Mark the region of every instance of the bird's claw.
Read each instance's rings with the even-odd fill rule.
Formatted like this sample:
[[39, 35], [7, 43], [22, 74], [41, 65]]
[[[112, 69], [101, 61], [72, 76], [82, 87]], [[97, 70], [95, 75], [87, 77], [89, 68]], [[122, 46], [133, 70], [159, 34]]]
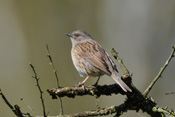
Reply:
[[84, 91], [85, 89], [84, 83], [80, 82], [77, 83], [73, 86], [78, 87], [82, 87]]
[[96, 83], [91, 86], [97, 87], [98, 85], [98, 83]]
[[81, 82], [76, 83], [74, 86], [79, 87], [83, 86], [85, 84]]

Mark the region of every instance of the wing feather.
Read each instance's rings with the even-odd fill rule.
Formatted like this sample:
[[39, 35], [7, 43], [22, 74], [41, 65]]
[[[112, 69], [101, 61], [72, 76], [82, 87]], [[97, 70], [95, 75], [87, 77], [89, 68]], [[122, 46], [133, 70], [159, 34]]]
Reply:
[[79, 43], [78, 47], [82, 49], [80, 50], [82, 50], [80, 55], [89, 63], [95, 67], [101, 70], [107, 74], [107, 75], [111, 75], [111, 74], [110, 70], [112, 66], [111, 67], [111, 62], [108, 57], [108, 56], [105, 51], [101, 46], [101, 45], [96, 42], [97, 41], [91, 40], [89, 41], [88, 41], [85, 43]]

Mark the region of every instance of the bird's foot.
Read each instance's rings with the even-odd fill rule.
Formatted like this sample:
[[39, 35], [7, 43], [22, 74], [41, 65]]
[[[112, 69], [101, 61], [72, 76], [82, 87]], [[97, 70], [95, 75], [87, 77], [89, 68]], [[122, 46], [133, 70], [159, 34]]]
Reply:
[[79, 87], [84, 86], [84, 83], [80, 82], [77, 83], [73, 86]]
[[78, 87], [82, 87], [84, 91], [85, 89], [85, 87], [83, 82], [79, 82], [77, 83], [73, 86]]
[[97, 87], [98, 85], [97, 81], [96, 83], [91, 86]]

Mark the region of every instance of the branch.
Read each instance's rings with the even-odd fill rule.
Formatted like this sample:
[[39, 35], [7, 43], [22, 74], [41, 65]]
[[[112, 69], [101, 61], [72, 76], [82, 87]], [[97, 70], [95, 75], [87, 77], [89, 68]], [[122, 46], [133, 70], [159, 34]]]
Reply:
[[57, 85], [58, 89], [59, 87], [59, 79], [57, 74], [57, 70], [55, 68], [52, 58], [50, 54], [48, 45], [46, 43], [46, 48], [48, 53], [47, 54], [48, 59], [49, 58], [51, 66], [52, 66], [55, 76]]
[[[95, 87], [93, 86], [87, 86], [83, 88], [81, 87], [64, 87], [56, 89], [56, 88], [49, 90], [47, 90], [52, 97], [53, 98], [62, 97], [66, 96], [72, 98], [73, 98], [76, 96], [90, 95], [91, 96], [99, 97], [102, 95], [108, 95], [117, 94], [119, 93], [127, 96], [126, 101], [122, 104], [118, 106], [113, 106], [105, 108], [101, 108], [96, 110], [87, 111], [71, 115], [68, 116], [97, 116], [101, 115], [101, 116], [110, 114], [114, 114], [115, 112], [116, 116], [118, 116], [122, 115], [122, 113], [126, 112], [129, 110], [133, 110], [137, 111], [141, 110], [144, 112], [146, 112], [151, 116], [161, 117], [168, 113], [163, 112], [165, 111], [156, 111], [154, 110], [155, 106], [157, 109], [157, 105], [152, 98], [149, 98], [143, 95], [142, 94], [132, 83], [131, 76], [128, 69], [127, 69], [122, 60], [123, 59], [120, 59], [117, 52], [113, 49], [111, 51], [114, 57], [120, 65], [121, 68], [124, 73], [124, 75], [122, 76], [124, 79], [124, 81], [130, 81], [126, 84], [129, 85], [133, 92], [131, 93], [127, 93], [123, 92], [121, 88], [116, 84], [99, 86], [99, 85]], [[174, 112], [173, 110], [172, 113]]]
[[70, 115], [70, 116], [75, 117], [81, 117], [94, 116], [100, 116], [98, 115], [102, 116], [112, 114], [110, 115], [115, 114], [116, 114], [116, 107], [115, 106], [111, 106], [111, 107], [102, 108], [95, 110], [82, 112], [80, 113]]
[[[46, 45], [47, 51], [48, 52], [47, 57], [49, 58], [50, 62], [50, 63], [52, 66], [55, 76], [57, 84], [58, 89], [60, 87], [59, 84], [59, 79], [57, 74], [57, 70], [55, 68], [52, 58], [50, 54], [48, 45]], [[60, 111], [61, 111], [60, 115], [63, 115], [64, 114], [63, 107], [62, 99], [59, 97], [60, 103]]]
[[45, 109], [44, 101], [43, 96], [43, 91], [42, 91], [40, 86], [39, 83], [39, 79], [35, 70], [34, 66], [30, 63], [30, 67], [31, 67], [34, 73], [34, 76], [32, 76], [36, 81], [36, 85], [38, 88], [40, 93], [40, 97], [43, 109], [43, 116], [46, 117], [47, 117]]
[[16, 116], [20, 117], [24, 117], [18, 105], [14, 105], [14, 107], [13, 107], [4, 95], [0, 89], [0, 94], [2, 98], [4, 101], [13, 112]]
[[102, 85], [104, 86], [97, 85], [96, 87], [94, 86], [77, 87], [69, 87], [57, 88], [59, 89], [54, 88], [49, 90], [49, 89], [47, 90], [48, 92], [52, 97], [54, 99], [57, 97], [55, 96], [62, 97], [66, 96], [70, 98], [74, 98], [76, 96], [80, 96], [87, 95], [99, 97], [102, 95], [106, 95], [117, 94], [119, 93], [123, 95], [126, 94], [119, 86], [120, 85], [114, 84], [110, 85]]
[[63, 87], [63, 88], [47, 90], [52, 97], [56, 97], [57, 96], [62, 97], [66, 96], [72, 98], [73, 98], [76, 96], [90, 95], [91, 96], [100, 97], [101, 95], [105, 95], [109, 96], [113, 94], [117, 94], [119, 93], [123, 95], [126, 95], [127, 97], [126, 101], [122, 104], [118, 106], [113, 106], [105, 108], [103, 108], [95, 110], [87, 111], [71, 115], [68, 116], [94, 116], [114, 114], [115, 112], [116, 116], [120, 116], [123, 113], [128, 111], [129, 110], [134, 110], [139, 111], [140, 109], [144, 112], [146, 112], [152, 116], [160, 117], [161, 113], [156, 113], [152, 111], [152, 108], [156, 106], [156, 103], [150, 98], [145, 98], [136, 88], [132, 87], [132, 93], [125, 93], [117, 84], [113, 84], [111, 85], [106, 85], [94, 87], [95, 86], [88, 86], [83, 88], [81, 87]]
[[[100, 108], [96, 110], [82, 112], [80, 113], [69, 115], [67, 116], [76, 117], [82, 117], [93, 116], [97, 116], [101, 115], [99, 116], [110, 115], [108, 114], [114, 115], [114, 113], [116, 117], [122, 116], [121, 115], [125, 112], [127, 112], [127, 110], [134, 110], [138, 108], [134, 108], [137, 106], [135, 105], [131, 105], [133, 106], [132, 108], [130, 104], [127, 104], [127, 100], [126, 102], [118, 106], [113, 106], [104, 108]], [[170, 111], [165, 108], [155, 107], [154, 108], [153, 106], [152, 111], [148, 112], [150, 111], [147, 112], [152, 116], [150, 117], [165, 117], [165, 113], [166, 114], [172, 117], [175, 117], [175, 114], [173, 110]], [[143, 112], [145, 111], [143, 110], [142, 110]]]
[[169, 111], [168, 109], [167, 111], [167, 108], [154, 107], [153, 110], [154, 112], [158, 112], [169, 115], [169, 116], [174, 117], [175, 117], [175, 114], [173, 110]]
[[121, 69], [122, 69], [122, 70], [124, 74], [123, 73], [122, 77], [125, 81], [126, 84], [132, 89], [133, 88], [138, 91], [135, 87], [132, 82], [132, 75], [130, 75], [129, 71], [123, 62], [123, 60], [119, 57], [118, 52], [115, 52], [117, 51], [113, 48], [112, 47], [111, 52], [113, 56], [119, 64]]
[[175, 94], [175, 92], [169, 92], [164, 94], [168, 95], [171, 94]]
[[120, 67], [124, 73], [124, 77], [122, 78], [126, 79], [124, 78], [130, 76], [130, 75], [129, 71], [124, 64], [122, 59], [118, 56], [118, 51], [117, 53], [113, 47], [111, 50], [111, 52], [113, 56], [119, 64], [120, 66]]
[[77, 117], [84, 116], [82, 117], [91, 116], [102, 116], [112, 114], [112, 115], [116, 114], [115, 116], [119, 117], [120, 116], [125, 112], [127, 112], [129, 110], [134, 110], [138, 112], [140, 110], [144, 111], [142, 112], [147, 112], [150, 116], [155, 117], [162, 117], [162, 112], [154, 112], [153, 113], [152, 108], [156, 106], [156, 103], [152, 100], [150, 99], [152, 98], [145, 98], [142, 94], [138, 92], [139, 93], [134, 94], [130, 96], [128, 96], [128, 97], [124, 103], [118, 106], [114, 106], [103, 108], [102, 108], [95, 110], [87, 111], [71, 115], [69, 116]]
[[172, 51], [168, 59], [165, 63], [163, 67], [162, 67], [157, 75], [151, 83], [144, 92], [143, 95], [146, 96], [148, 95], [152, 88], [155, 84], [160, 77], [161, 79], [162, 74], [166, 68], [169, 64], [171, 60], [175, 55], [174, 56], [175, 50], [175, 45], [172, 46]]
[[25, 101], [21, 96], [21, 100], [27, 107], [32, 113], [34, 115], [36, 115], [34, 111]]

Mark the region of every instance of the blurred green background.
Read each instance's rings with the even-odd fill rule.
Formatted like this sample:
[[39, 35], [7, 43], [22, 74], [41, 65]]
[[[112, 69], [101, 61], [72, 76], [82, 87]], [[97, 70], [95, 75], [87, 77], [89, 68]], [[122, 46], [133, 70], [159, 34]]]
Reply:
[[[120, 56], [124, 61], [126, 65], [133, 74], [133, 81], [135, 85], [140, 91], [144, 91], [145, 89], [157, 74], [170, 54], [171, 50], [171, 45], [175, 43], [175, 0], [105, 0], [83, 0], [49, 0], [30, 0], [26, 1], [22, 0], [1, 0], [0, 3], [0, 87], [8, 99], [13, 105], [18, 104], [23, 112], [31, 112], [20, 99], [22, 97], [31, 107], [37, 115], [42, 115], [42, 109], [38, 90], [36, 86], [35, 80], [30, 77], [34, 74], [29, 66], [29, 61], [34, 65], [40, 79], [40, 83], [44, 93], [44, 97], [47, 113], [49, 110], [49, 115], [58, 115], [60, 104], [58, 100], [52, 100], [46, 91], [48, 89], [56, 87], [56, 82], [52, 68], [49, 64], [49, 60], [46, 56], [47, 53], [45, 45], [49, 45], [50, 51], [56, 67], [60, 81], [61, 86], [72, 86], [77, 82], [82, 80], [85, 78], [80, 78], [72, 63], [70, 52], [71, 50], [71, 42], [69, 38], [65, 36], [65, 33], [70, 33], [78, 29], [84, 30], [91, 34], [94, 39], [98, 41], [111, 56], [110, 50], [113, 46], [118, 51]], [[152, 90], [149, 95], [153, 97], [159, 106], [173, 108], [175, 110], [174, 95], [165, 95], [166, 92], [175, 91], [175, 60], [173, 59], [168, 67], [163, 74], [163, 78], [159, 80]], [[71, 114], [87, 110], [97, 109], [96, 104], [97, 100], [91, 96], [84, 96], [82, 97], [76, 97], [75, 99], [63, 98], [64, 114]], [[103, 96], [99, 98], [99, 103], [100, 107], [107, 107], [113, 105], [120, 105], [126, 97], [118, 95], [113, 95], [111, 96]], [[14, 115], [1, 98], [0, 99], [0, 117], [14, 117]], [[98, 84], [110, 84], [115, 82], [108, 76], [103, 76]], [[141, 116], [132, 110], [122, 115], [122, 117], [134, 117]], [[86, 85], [94, 84], [97, 78], [91, 78], [87, 81]], [[119, 73], [122, 74], [121, 70], [118, 66]], [[145, 115], [141, 111], [141, 115]]]

